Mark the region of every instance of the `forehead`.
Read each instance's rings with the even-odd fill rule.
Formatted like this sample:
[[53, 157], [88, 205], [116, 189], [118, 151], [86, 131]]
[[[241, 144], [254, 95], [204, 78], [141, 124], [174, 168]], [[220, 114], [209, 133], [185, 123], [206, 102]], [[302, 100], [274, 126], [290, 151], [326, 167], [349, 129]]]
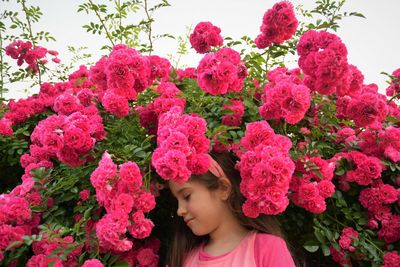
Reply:
[[169, 187], [171, 191], [175, 196], [180, 192], [186, 189], [194, 189], [197, 187], [201, 186], [202, 185], [196, 182], [190, 181], [184, 183], [180, 183], [173, 181], [169, 181]]

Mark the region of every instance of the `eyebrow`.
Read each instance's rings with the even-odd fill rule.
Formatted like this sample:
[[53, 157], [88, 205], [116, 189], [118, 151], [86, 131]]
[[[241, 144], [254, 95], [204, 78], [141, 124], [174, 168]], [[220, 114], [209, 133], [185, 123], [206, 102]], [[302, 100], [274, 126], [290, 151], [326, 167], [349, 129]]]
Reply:
[[185, 189], [189, 189], [189, 187], [184, 187], [182, 188], [176, 192], [176, 195], [178, 195], [182, 193], [182, 191], [187, 190]]

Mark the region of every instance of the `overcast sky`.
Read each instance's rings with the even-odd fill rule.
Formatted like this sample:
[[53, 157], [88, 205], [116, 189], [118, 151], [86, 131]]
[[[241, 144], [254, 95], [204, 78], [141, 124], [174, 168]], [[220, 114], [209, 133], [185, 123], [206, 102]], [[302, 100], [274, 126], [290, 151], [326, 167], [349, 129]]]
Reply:
[[[366, 83], [377, 83], [382, 93], [386, 87], [386, 77], [379, 73], [383, 71], [391, 73], [395, 69], [400, 68], [400, 54], [399, 50], [400, 38], [400, 20], [397, 19], [400, 6], [400, 0], [347, 0], [343, 11], [356, 11], [364, 14], [366, 19], [353, 17], [344, 19], [340, 24], [339, 35], [348, 48], [348, 62], [355, 65], [364, 73]], [[155, 22], [153, 26], [154, 33], [170, 33], [176, 36], [186, 34], [186, 26], [194, 26], [201, 21], [209, 21], [221, 28], [223, 36], [230, 36], [236, 38], [246, 35], [255, 38], [259, 32], [263, 14], [278, 1], [272, 0], [204, 0], [199, 1], [189, 0], [169, 0], [171, 7], [164, 8], [154, 14]], [[59, 51], [61, 60], [68, 63], [70, 56], [66, 46], [71, 45], [76, 47], [87, 46], [88, 52], [94, 55], [93, 61], [97, 60], [104, 52], [99, 49], [102, 45], [107, 44], [107, 40], [85, 32], [82, 26], [89, 21], [96, 21], [96, 19], [83, 13], [77, 13], [78, 5], [84, 1], [78, 0], [27, 0], [29, 5], [39, 5], [44, 14], [40, 22], [34, 25], [33, 31], [45, 30], [50, 32], [58, 41], [42, 45], [47, 48]], [[177, 44], [173, 39], [155, 42], [155, 54], [165, 57], [169, 54], [176, 54]], [[186, 65], [196, 67], [201, 57], [192, 50], [190, 55], [184, 57], [180, 62]], [[17, 85], [5, 96], [9, 98], [18, 98], [26, 95], [23, 86]], [[0, 10], [20, 10], [15, 0], [8, 2], [2, 2]], [[291, 1], [295, 5], [301, 4], [306, 8], [314, 7], [314, 1], [308, 0], [306, 1]], [[30, 88], [29, 93], [37, 92], [38, 88]], [[159, 1], [149, 0], [150, 5]]]

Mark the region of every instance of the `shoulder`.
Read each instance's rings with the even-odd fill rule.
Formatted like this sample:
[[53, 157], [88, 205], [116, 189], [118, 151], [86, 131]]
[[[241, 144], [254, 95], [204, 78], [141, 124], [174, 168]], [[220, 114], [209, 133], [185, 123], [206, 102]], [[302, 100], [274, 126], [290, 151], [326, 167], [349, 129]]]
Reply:
[[277, 250], [286, 250], [288, 251], [286, 243], [281, 237], [270, 234], [262, 233], [257, 233], [255, 239], [255, 249], [259, 251], [265, 251], [271, 253], [271, 252], [275, 252]]
[[285, 241], [280, 237], [274, 235], [263, 233], [257, 233], [255, 238], [254, 245], [254, 254], [257, 266], [264, 267], [269, 266], [267, 267], [289, 266], [295, 266], [292, 257], [288, 248]]

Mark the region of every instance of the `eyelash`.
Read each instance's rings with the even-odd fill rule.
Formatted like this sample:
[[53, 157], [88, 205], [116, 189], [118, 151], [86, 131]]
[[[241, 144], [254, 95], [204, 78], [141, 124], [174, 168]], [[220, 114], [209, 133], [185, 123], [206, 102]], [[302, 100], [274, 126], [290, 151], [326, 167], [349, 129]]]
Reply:
[[189, 193], [188, 195], [184, 196], [184, 200], [189, 200], [191, 195]]

